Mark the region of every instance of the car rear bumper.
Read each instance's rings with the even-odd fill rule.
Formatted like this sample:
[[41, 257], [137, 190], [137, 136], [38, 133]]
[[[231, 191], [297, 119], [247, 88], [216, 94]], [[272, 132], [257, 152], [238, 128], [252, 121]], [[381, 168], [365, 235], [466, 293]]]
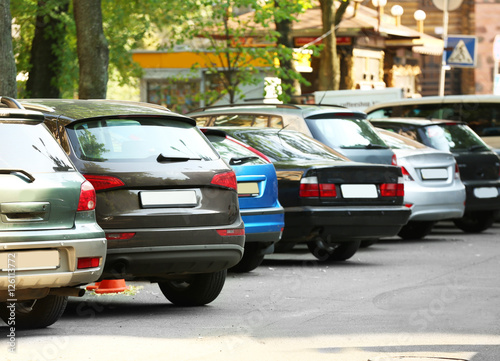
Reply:
[[466, 188], [466, 205], [465, 212], [476, 211], [500, 210], [500, 181], [464, 181]]
[[447, 219], [462, 218], [465, 208], [465, 189], [462, 185], [455, 187], [407, 187], [405, 182], [405, 193], [404, 200], [405, 204], [411, 204], [411, 212], [410, 221], [438, 221]]
[[358, 239], [369, 239], [395, 236], [408, 221], [411, 213], [409, 208], [402, 206], [396, 206], [392, 207], [352, 207], [339, 209], [332, 207], [285, 207], [285, 227], [282, 241], [287, 241], [298, 242], [310, 240], [312, 236], [324, 233], [331, 235], [332, 239], [339, 241], [346, 241]]
[[245, 242], [277, 243], [280, 239], [284, 225], [284, 209], [281, 207], [277, 208], [269, 208], [247, 209], [239, 209], [245, 226], [245, 233], [246, 237]]

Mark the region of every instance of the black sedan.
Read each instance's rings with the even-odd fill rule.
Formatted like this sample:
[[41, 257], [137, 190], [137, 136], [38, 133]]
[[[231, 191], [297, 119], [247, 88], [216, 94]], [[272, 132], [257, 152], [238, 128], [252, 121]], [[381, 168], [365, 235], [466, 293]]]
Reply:
[[416, 118], [386, 118], [382, 119], [369, 119], [374, 125], [409, 137], [433, 148], [450, 152], [454, 155], [458, 165], [461, 179], [465, 186], [466, 192], [465, 212], [462, 218], [454, 220], [456, 226], [466, 232], [475, 233], [481, 232], [491, 227], [500, 209], [500, 158], [469, 126], [462, 122], [443, 120], [432, 120]]
[[321, 143], [299, 132], [279, 129], [240, 127], [221, 127], [226, 133], [263, 153], [274, 163], [278, 178], [279, 200], [285, 210], [285, 226], [280, 245], [289, 244], [289, 248], [298, 243], [307, 243], [309, 250], [321, 261], [336, 261], [345, 260], [353, 256], [360, 246], [361, 241], [393, 236], [407, 223], [411, 211], [403, 205], [404, 188], [401, 168], [394, 166], [353, 162]]

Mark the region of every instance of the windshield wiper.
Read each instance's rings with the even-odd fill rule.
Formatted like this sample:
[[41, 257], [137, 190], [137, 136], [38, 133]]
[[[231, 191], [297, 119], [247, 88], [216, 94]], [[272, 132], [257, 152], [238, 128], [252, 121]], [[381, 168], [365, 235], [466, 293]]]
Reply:
[[156, 159], [158, 163], [173, 162], [181, 162], [191, 160], [201, 160], [201, 158], [197, 158], [186, 156], [166, 156], [161, 153], [160, 153]]
[[370, 143], [364, 147], [367, 149], [388, 149], [389, 147], [385, 145], [376, 144], [372, 143]]
[[468, 148], [468, 151], [475, 152], [473, 151], [487, 150], [488, 148], [483, 145], [479, 145], [481, 144], [477, 145], [473, 145]]
[[246, 156], [248, 157], [231, 158], [229, 162], [229, 165], [241, 165], [249, 162], [254, 160], [258, 160], [260, 158], [256, 156]]

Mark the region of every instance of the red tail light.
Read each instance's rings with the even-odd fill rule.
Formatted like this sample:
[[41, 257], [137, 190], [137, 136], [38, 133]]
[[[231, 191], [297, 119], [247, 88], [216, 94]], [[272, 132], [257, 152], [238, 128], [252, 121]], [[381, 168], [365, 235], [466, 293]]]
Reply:
[[92, 175], [84, 174], [84, 176], [87, 180], [91, 182], [94, 187], [96, 191], [120, 187], [125, 185], [123, 181], [118, 178], [110, 176], [94, 175]]
[[[455, 163], [455, 179], [459, 180], [460, 178], [460, 173], [458, 163]], [[500, 173], [499, 176], [500, 178]]]
[[77, 211], [87, 211], [94, 210], [96, 206], [96, 193], [94, 188], [92, 184], [88, 181], [84, 181], [81, 186], [81, 190], [79, 200]]
[[234, 172], [235, 171], [228, 171], [230, 172], [220, 173], [215, 175], [212, 179], [211, 184], [225, 187], [237, 190], [237, 183], [236, 176]]
[[136, 233], [132, 232], [121, 232], [119, 233], [106, 233], [105, 235], [107, 240], [126, 240], [130, 239], [134, 237]]
[[397, 166], [398, 165], [397, 161], [397, 157], [394, 153], [391, 159], [391, 165]]
[[77, 269], [95, 268], [99, 266], [101, 261], [101, 257], [87, 257], [83, 258], [78, 258], [77, 263]]
[[241, 236], [245, 234], [244, 229], [245, 228], [240, 228], [242, 229], [218, 229], [217, 232], [220, 236]]
[[402, 166], [401, 168], [402, 172], [403, 178], [405, 181], [414, 181], [414, 180], [407, 170], [406, 169], [406, 168]]
[[299, 191], [299, 196], [309, 198], [313, 197], [317, 198], [318, 197], [337, 197], [335, 184], [331, 184], [325, 183], [319, 184], [317, 177], [313, 176], [311, 177], [305, 177], [301, 179]]
[[387, 183], [385, 184], [381, 184], [380, 186], [380, 190], [381, 196], [386, 197], [403, 197], [404, 195], [404, 183]]

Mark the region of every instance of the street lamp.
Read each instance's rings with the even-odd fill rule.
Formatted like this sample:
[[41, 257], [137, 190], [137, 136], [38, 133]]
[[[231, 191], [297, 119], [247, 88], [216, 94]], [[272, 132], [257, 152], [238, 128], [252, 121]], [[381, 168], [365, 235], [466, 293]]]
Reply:
[[418, 10], [414, 12], [414, 18], [417, 22], [417, 26], [418, 32], [423, 33], [424, 31], [424, 26], [423, 22], [426, 18], [426, 13], [422, 10]]
[[377, 8], [378, 12], [378, 30], [380, 30], [381, 23], [382, 21], [382, 17], [384, 12], [384, 8], [387, 3], [387, 0], [372, 0], [372, 2], [373, 6]]
[[395, 18], [395, 24], [396, 26], [400, 26], [401, 24], [401, 16], [403, 15], [404, 11], [403, 7], [399, 5], [394, 5], [391, 9], [391, 13]]

